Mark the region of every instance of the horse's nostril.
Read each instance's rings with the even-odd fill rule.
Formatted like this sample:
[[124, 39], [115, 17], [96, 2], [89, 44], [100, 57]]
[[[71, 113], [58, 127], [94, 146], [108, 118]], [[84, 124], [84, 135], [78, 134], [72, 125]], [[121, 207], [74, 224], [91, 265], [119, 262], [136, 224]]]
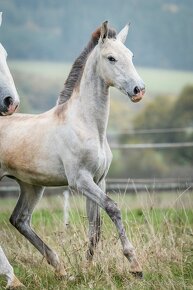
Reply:
[[136, 96], [139, 92], [140, 94], [140, 90], [138, 86], [137, 85], [134, 89], [134, 93]]
[[11, 105], [13, 104], [13, 98], [9, 96], [5, 97], [3, 101], [4, 101], [4, 103], [7, 108]]

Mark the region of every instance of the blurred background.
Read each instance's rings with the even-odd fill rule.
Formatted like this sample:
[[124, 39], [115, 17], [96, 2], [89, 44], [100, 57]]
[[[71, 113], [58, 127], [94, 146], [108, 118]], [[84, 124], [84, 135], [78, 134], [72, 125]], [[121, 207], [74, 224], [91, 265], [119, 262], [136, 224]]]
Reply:
[[146, 85], [146, 95], [140, 103], [132, 104], [129, 99], [117, 90], [111, 89], [111, 109], [108, 132], [108, 136], [113, 152], [114, 158], [109, 174], [109, 178], [115, 178], [121, 187], [123, 180], [136, 179], [144, 185], [143, 179], [150, 180], [154, 187], [156, 182], [170, 186], [178, 181], [177, 186], [181, 185], [188, 187], [192, 179], [193, 159], [193, 6], [193, 0], [105, 0], [85, 1], [71, 0], [0, 0], [0, 11], [3, 11], [3, 20], [0, 35], [1, 42], [8, 52], [8, 62], [16, 84], [21, 100], [20, 112], [37, 113], [50, 109], [55, 104], [58, 96], [63, 87], [64, 80], [67, 76], [72, 63], [89, 41], [91, 34], [104, 20], [108, 20], [113, 27], [118, 31], [127, 23], [131, 23], [129, 34], [126, 44], [134, 54], [134, 64]]

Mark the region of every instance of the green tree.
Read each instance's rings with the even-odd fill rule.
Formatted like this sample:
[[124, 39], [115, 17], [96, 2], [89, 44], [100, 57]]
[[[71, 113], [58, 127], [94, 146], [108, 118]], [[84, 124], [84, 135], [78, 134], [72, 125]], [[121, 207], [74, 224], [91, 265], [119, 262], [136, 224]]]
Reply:
[[[192, 127], [193, 129], [193, 86], [186, 86], [182, 91], [179, 96], [172, 109], [170, 115], [169, 123], [171, 127], [179, 127], [181, 128], [186, 127], [184, 128]], [[193, 164], [193, 148], [191, 147], [180, 148], [179, 150], [174, 150], [172, 153], [173, 158], [177, 163], [182, 164]], [[168, 136], [168, 141], [171, 142], [192, 142], [193, 140], [193, 133], [192, 131], [187, 129], [188, 130], [181, 134], [177, 133]]]

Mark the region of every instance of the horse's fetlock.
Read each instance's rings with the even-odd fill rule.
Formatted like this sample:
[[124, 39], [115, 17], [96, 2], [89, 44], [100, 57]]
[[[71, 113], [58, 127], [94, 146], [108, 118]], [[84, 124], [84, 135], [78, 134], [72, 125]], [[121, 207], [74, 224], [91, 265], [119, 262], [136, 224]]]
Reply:
[[124, 248], [123, 251], [123, 253], [127, 258], [132, 259], [133, 256], [135, 256], [135, 252], [134, 248]]

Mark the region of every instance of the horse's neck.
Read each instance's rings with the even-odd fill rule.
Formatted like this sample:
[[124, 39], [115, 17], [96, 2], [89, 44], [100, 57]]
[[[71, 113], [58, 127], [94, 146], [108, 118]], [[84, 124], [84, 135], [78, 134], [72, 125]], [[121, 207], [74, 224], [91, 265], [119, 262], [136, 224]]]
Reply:
[[97, 64], [97, 49], [94, 50], [89, 57], [86, 64], [82, 77], [79, 90], [79, 95], [80, 105], [79, 109], [82, 117], [86, 120], [86, 122], [91, 129], [98, 134], [100, 141], [103, 142], [106, 137], [106, 131], [108, 122], [110, 101], [109, 98], [109, 91], [108, 87], [104, 82], [99, 76], [97, 72], [98, 69]]

